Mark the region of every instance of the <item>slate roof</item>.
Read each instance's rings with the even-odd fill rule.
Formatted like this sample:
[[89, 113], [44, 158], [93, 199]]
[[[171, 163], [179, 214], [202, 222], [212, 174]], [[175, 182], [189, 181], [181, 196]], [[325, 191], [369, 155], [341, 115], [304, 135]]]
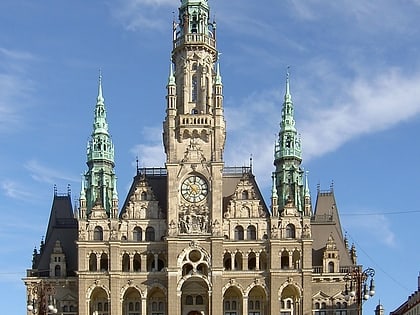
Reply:
[[56, 195], [54, 197], [44, 244], [40, 249], [40, 251], [35, 259], [33, 269], [37, 269], [37, 276], [49, 276], [50, 262], [50, 257], [57, 240], [61, 241], [61, 246], [66, 257], [67, 267], [67, 276], [74, 276], [77, 269], [77, 249], [75, 241], [77, 240], [77, 221], [74, 217], [72, 207], [70, 195]]
[[314, 214], [311, 220], [312, 228], [313, 250], [313, 266], [322, 266], [323, 252], [329, 236], [332, 235], [333, 238], [339, 251], [340, 259], [340, 266], [352, 266], [353, 264], [348, 249], [346, 249], [340, 221], [339, 214], [335, 199], [334, 192], [332, 191], [318, 191], [316, 204]]

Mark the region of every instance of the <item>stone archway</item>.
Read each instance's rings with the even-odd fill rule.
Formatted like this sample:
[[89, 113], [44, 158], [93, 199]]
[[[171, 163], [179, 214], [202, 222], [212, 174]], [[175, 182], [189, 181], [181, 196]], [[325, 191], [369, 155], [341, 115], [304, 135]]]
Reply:
[[181, 303], [182, 315], [196, 315], [209, 314], [209, 288], [206, 282], [202, 278], [198, 277], [189, 277], [183, 284], [181, 289], [182, 293], [181, 298]]

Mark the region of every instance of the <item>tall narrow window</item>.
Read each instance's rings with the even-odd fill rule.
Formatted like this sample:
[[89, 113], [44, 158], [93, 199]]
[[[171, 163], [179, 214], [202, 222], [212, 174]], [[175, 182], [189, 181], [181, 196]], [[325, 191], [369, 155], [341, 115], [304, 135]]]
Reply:
[[155, 241], [155, 231], [153, 227], [147, 227], [146, 230], [146, 241]]
[[56, 265], [55, 268], [55, 277], [57, 277], [61, 276], [61, 269], [60, 265]]
[[191, 89], [192, 87], [191, 94], [191, 101], [193, 102], [197, 102], [198, 92], [198, 86], [197, 77], [198, 76], [194, 75], [192, 77], [192, 84]]
[[247, 227], [247, 239], [250, 240], [256, 240], [256, 230], [255, 226], [250, 225], [250, 226]]
[[91, 253], [89, 257], [89, 271], [97, 271], [97, 257], [95, 253]]
[[123, 256], [122, 261], [122, 271], [125, 272], [129, 272], [130, 270], [130, 257], [126, 252]]
[[141, 258], [139, 254], [137, 252], [134, 256], [133, 261], [133, 270], [136, 272], [140, 272], [141, 270]]
[[286, 238], [295, 238], [295, 226], [292, 224], [288, 224], [286, 227]]
[[101, 256], [100, 261], [100, 270], [103, 271], [108, 271], [108, 255], [105, 253], [104, 252]]
[[142, 229], [139, 227], [135, 227], [133, 231], [133, 241], [141, 241], [142, 239]]
[[234, 239], [237, 240], [244, 240], [244, 230], [242, 226], [236, 226], [234, 232]]
[[94, 229], [94, 240], [97, 241], [102, 241], [103, 239], [103, 231], [102, 227], [98, 226], [97, 225]]

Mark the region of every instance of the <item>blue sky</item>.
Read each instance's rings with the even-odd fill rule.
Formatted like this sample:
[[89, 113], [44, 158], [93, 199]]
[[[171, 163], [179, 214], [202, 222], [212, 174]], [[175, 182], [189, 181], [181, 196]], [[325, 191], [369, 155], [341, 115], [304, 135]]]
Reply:
[[[318, 183], [325, 191], [333, 184], [342, 225], [351, 243], [356, 243], [359, 264], [376, 269], [377, 296], [364, 304], [364, 312], [371, 315], [379, 299], [389, 313], [417, 289], [420, 255], [417, 232], [420, 215], [419, 157], [420, 105], [420, 30], [418, 26], [420, 0], [343, 0], [335, 1], [313, 0], [228, 0], [209, 0], [218, 26], [218, 47], [220, 51], [228, 135], [225, 157], [226, 165], [233, 166], [248, 165], [251, 153], [257, 179], [265, 195], [269, 194], [275, 136], [278, 132], [286, 69], [290, 65], [292, 95], [295, 106], [297, 126], [302, 135], [304, 166], [308, 171], [314, 204]], [[73, 199], [77, 199], [81, 174], [86, 168], [86, 144], [92, 130], [93, 112], [97, 94], [98, 72], [102, 68], [104, 94], [110, 129], [115, 144], [119, 194], [122, 204], [135, 171], [135, 160], [138, 155], [141, 166], [162, 166], [164, 159], [161, 137], [165, 110], [165, 97], [171, 47], [171, 28], [173, 15], [179, 4], [179, 0], [83, 0], [63, 1], [1, 0], [0, 5], [0, 145], [0, 211], [2, 218], [0, 231], [0, 302], [4, 313], [24, 313], [25, 293], [21, 279], [31, 264], [31, 254], [45, 233], [52, 202], [54, 184], [61, 193], [71, 184]]]

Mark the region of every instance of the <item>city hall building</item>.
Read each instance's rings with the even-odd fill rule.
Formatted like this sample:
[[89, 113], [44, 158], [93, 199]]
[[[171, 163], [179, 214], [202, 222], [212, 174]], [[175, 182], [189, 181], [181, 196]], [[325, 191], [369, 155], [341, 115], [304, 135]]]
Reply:
[[287, 73], [284, 100], [279, 118], [280, 128], [274, 150], [270, 200], [264, 200], [253, 173], [252, 164], [245, 167], [232, 167], [224, 163], [226, 132], [223, 99], [223, 86], [218, 57], [216, 24], [210, 21], [210, 8], [207, 0], [181, 0], [178, 22], [173, 25], [172, 61], [167, 82], [166, 111], [162, 112], [163, 124], [163, 149], [166, 155], [166, 163], [160, 167], [138, 168], [126, 197], [117, 193], [113, 145], [106, 118], [106, 108], [100, 79], [92, 132], [87, 151], [87, 169], [82, 180], [78, 208], [73, 210], [70, 191], [64, 195], [55, 191], [45, 239], [38, 250], [34, 249], [32, 265], [23, 281], [27, 289], [28, 313], [75, 315], [241, 315], [295, 315], [356, 314], [357, 300], [346, 295], [351, 271], [358, 268], [354, 246], [349, 246], [343, 235], [333, 189], [316, 191], [316, 202], [312, 205], [307, 176], [301, 167], [302, 145], [295, 124], [293, 103]]

